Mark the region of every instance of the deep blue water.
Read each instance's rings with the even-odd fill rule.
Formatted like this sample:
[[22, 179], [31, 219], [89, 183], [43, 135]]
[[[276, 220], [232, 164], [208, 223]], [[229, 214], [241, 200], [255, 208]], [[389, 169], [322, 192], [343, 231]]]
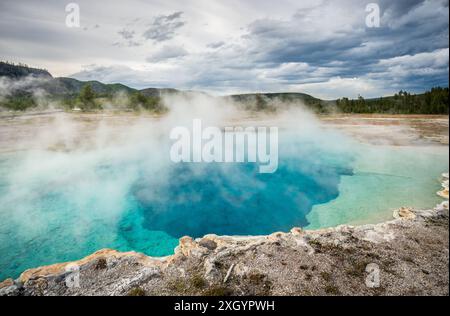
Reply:
[[[307, 161], [285, 160], [275, 174], [260, 174], [255, 164], [209, 165], [184, 164], [175, 166], [170, 174], [171, 181], [157, 190], [163, 198], [157, 202], [139, 198], [146, 189], [145, 179], [140, 180], [133, 188], [132, 193], [139, 203], [144, 221], [143, 225], [146, 229], [164, 231], [176, 238], [188, 235], [194, 237], [199, 237], [211, 233], [222, 235], [254, 235], [267, 234], [277, 231], [287, 231], [295, 226], [302, 227], [309, 225], [306, 216], [314, 205], [328, 202], [338, 196], [338, 186], [341, 174], [350, 174], [351, 170], [328, 165], [314, 166]], [[295, 164], [304, 164], [302, 168], [297, 168]]]

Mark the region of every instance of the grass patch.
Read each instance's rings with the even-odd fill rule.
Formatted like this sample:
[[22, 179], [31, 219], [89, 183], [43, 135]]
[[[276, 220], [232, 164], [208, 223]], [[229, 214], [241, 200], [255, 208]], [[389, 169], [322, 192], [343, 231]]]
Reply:
[[327, 285], [325, 288], [325, 292], [330, 295], [340, 295], [340, 292], [338, 288], [334, 285]]
[[136, 287], [131, 289], [130, 289], [127, 294], [127, 296], [146, 296], [146, 291], [140, 287]]
[[203, 291], [202, 294], [205, 296], [229, 296], [233, 295], [233, 291], [230, 289], [222, 285], [215, 285], [217, 286], [212, 286], [209, 288]]
[[198, 274], [191, 276], [190, 283], [191, 287], [198, 289], [201, 289], [207, 286], [207, 282], [204, 278], [204, 277], [199, 274]]
[[346, 271], [346, 274], [351, 277], [360, 278], [364, 278], [365, 274], [365, 270], [367, 266], [370, 262], [364, 261], [357, 261], [351, 268]]
[[187, 289], [187, 287], [185, 281], [181, 279], [175, 279], [168, 284], [168, 288], [172, 291], [178, 293], [185, 293]]
[[326, 271], [320, 273], [320, 274], [323, 280], [327, 282], [330, 282], [332, 278], [330, 273], [328, 272], [324, 272]]

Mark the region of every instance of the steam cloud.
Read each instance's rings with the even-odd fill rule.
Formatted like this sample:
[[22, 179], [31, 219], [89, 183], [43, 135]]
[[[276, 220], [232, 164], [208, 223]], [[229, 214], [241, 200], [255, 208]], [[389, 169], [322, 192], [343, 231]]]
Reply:
[[[70, 113], [63, 112], [36, 116], [23, 115], [4, 121], [1, 127], [0, 192], [0, 253], [29, 258], [32, 251], [36, 265], [80, 258], [80, 249], [87, 254], [103, 247], [114, 247], [120, 250], [138, 250], [158, 255], [155, 249], [174, 246], [178, 237], [183, 234], [222, 233], [227, 232], [223, 219], [228, 218], [229, 225], [235, 225], [236, 231], [250, 234], [259, 232], [250, 228], [249, 219], [264, 231], [270, 232], [271, 226], [286, 227], [299, 221], [295, 205], [306, 205], [310, 209], [318, 200], [324, 203], [337, 195], [340, 174], [351, 174], [351, 165], [356, 153], [354, 140], [335, 130], [328, 128], [301, 104], [286, 104], [274, 100], [279, 112], [267, 114], [242, 111], [231, 99], [213, 97], [203, 94], [163, 95], [163, 102], [170, 110], [165, 116], [153, 116], [149, 114], [124, 113], [116, 115], [108, 111], [96, 114]], [[188, 166], [184, 168], [170, 161], [170, 130], [177, 126], [192, 126], [192, 119], [202, 119], [205, 126], [277, 126], [280, 131], [280, 158], [281, 174], [271, 180], [255, 176], [250, 166], [238, 172], [226, 164]], [[267, 220], [268, 214], [259, 214], [256, 208], [245, 214], [233, 213], [220, 213], [214, 217], [205, 210], [194, 208], [191, 214], [189, 207], [196, 203], [206, 203], [205, 195], [191, 188], [183, 189], [193, 179], [215, 190], [211, 195], [240, 211], [242, 204], [260, 197], [260, 192], [277, 192], [277, 181], [288, 176], [279, 194], [285, 194], [291, 198], [283, 203], [293, 211]], [[12, 89], [30, 82], [13, 83], [2, 80], [0, 84], [2, 96], [7, 96]], [[26, 261], [11, 257], [4, 260], [10, 263], [0, 269], [6, 273], [28, 268], [28, 265], [12, 267], [11, 262]], [[310, 181], [302, 193], [295, 193], [296, 176], [306, 176]], [[110, 108], [130, 102], [125, 94], [118, 93]], [[186, 205], [185, 214], [178, 214], [170, 205]], [[181, 216], [178, 222], [164, 216], [164, 212]], [[324, 156], [328, 158], [329, 169], [322, 167]], [[131, 240], [122, 232], [133, 231], [134, 236]], [[152, 210], [143, 210], [141, 205], [152, 205]], [[320, 192], [321, 196], [312, 194], [313, 189]], [[220, 211], [220, 205], [210, 205]], [[143, 212], [150, 212], [152, 216], [144, 216]]]

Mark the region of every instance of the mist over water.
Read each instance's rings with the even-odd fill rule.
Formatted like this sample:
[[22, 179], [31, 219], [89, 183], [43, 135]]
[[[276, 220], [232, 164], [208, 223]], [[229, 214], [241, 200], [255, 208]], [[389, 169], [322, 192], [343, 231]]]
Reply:
[[[389, 149], [373, 149], [367, 156], [359, 143], [335, 130], [326, 128], [310, 113], [300, 106], [274, 115], [255, 118], [239, 111], [226, 100], [197, 95], [186, 97], [167, 97], [165, 102], [171, 111], [164, 117], [117, 116], [58, 114], [41, 121], [27, 123], [26, 119], [3, 136], [11, 137], [10, 148], [0, 153], [0, 279], [18, 274], [28, 268], [80, 258], [102, 248], [114, 248], [122, 251], [133, 250], [156, 256], [170, 255], [182, 235], [198, 237], [211, 233], [223, 235], [257, 235], [289, 230], [294, 226], [318, 228], [369, 218], [375, 209], [365, 203], [371, 192], [363, 189], [367, 183], [372, 189], [383, 175], [389, 179], [382, 196], [374, 201], [389, 200], [392, 206], [377, 205], [376, 211], [385, 211], [411, 196], [423, 197], [431, 194], [438, 176], [448, 162], [448, 155], [439, 151], [420, 152], [416, 150], [395, 155], [420, 170], [404, 169], [391, 158], [382, 165], [383, 157], [394, 157]], [[259, 174], [257, 164], [217, 163], [173, 163], [169, 157], [171, 128], [178, 126], [190, 127], [194, 118], [201, 118], [205, 126], [279, 126], [279, 165], [276, 174]], [[25, 137], [16, 142], [14, 134], [27, 129], [33, 130], [33, 137]], [[395, 193], [407, 181], [414, 181], [406, 195]], [[348, 190], [357, 191], [356, 200], [349, 204]], [[357, 213], [361, 207], [367, 211]], [[363, 173], [372, 168], [372, 173]]]

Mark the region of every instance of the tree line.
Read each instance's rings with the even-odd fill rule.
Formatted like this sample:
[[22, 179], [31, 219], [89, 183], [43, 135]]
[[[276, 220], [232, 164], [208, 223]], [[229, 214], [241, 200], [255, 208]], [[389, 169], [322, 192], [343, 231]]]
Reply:
[[21, 63], [15, 63], [7, 61], [0, 61], [0, 77], [19, 78], [25, 77], [29, 75], [47, 77], [51, 77], [51, 75], [46, 69], [36, 68], [29, 67], [27, 64]]
[[[96, 93], [90, 84], [85, 84], [81, 89], [78, 95], [74, 98], [66, 99], [65, 102], [69, 107], [77, 107], [84, 111], [100, 110], [103, 108], [102, 104], [106, 100], [113, 103], [114, 96], [110, 95], [100, 95]], [[138, 91], [128, 94], [128, 103], [127, 101], [124, 107], [134, 111], [145, 110], [152, 112], [162, 113], [166, 111], [166, 109], [159, 97], [151, 96], [147, 96]]]
[[[112, 108], [116, 107], [119, 109], [127, 109], [133, 111], [147, 111], [151, 112], [162, 113], [167, 110], [159, 97], [153, 96], [147, 96], [138, 91], [126, 94], [127, 99], [119, 101], [124, 104], [116, 104], [115, 98], [114, 94], [97, 93], [93, 88], [91, 84], [85, 84], [80, 90], [78, 94], [63, 97], [49, 96], [41, 100], [45, 107], [45, 102], [59, 102], [65, 110], [70, 110], [78, 108], [83, 111], [93, 111], [102, 110], [105, 104], [113, 104]], [[19, 111], [24, 111], [28, 109], [35, 108], [39, 105], [33, 93], [28, 91], [17, 91], [12, 95], [6, 96], [0, 100], [0, 106], [10, 110]]]
[[345, 113], [375, 113], [398, 114], [449, 114], [449, 105], [448, 101], [449, 93], [449, 88], [436, 87], [422, 94], [411, 94], [403, 90], [393, 96], [373, 99], [364, 99], [361, 95], [356, 99], [341, 98], [336, 101], [336, 105], [339, 110]]
[[[374, 113], [397, 114], [449, 114], [449, 107], [448, 100], [449, 88], [436, 87], [422, 94], [412, 94], [402, 90], [393, 96], [370, 99], [364, 99], [361, 95], [356, 99], [342, 98], [335, 101], [323, 101], [306, 95], [301, 97], [303, 103], [317, 113], [330, 113], [335, 108], [342, 113], [354, 113], [369, 114]], [[63, 97], [49, 96], [46, 101], [62, 101], [61, 104], [67, 109], [79, 108], [84, 111], [90, 111], [101, 110], [106, 103], [113, 104], [114, 109], [114, 95], [110, 93], [97, 93], [89, 82], [81, 88], [78, 94]], [[159, 113], [168, 111], [159, 96], [146, 95], [139, 91], [133, 91], [127, 93], [128, 101], [123, 104], [117, 104], [118, 108], [138, 111], [142, 110]], [[276, 105], [271, 102], [273, 98], [278, 98], [282, 101], [296, 101], [297, 96], [293, 95], [274, 94], [269, 97], [260, 94], [256, 94], [250, 98], [243, 96], [236, 96], [235, 101], [243, 104], [246, 110], [271, 112], [276, 111]], [[0, 98], [0, 106], [11, 110], [20, 111], [35, 107], [38, 105], [32, 93], [27, 91], [19, 91], [12, 95]]]

